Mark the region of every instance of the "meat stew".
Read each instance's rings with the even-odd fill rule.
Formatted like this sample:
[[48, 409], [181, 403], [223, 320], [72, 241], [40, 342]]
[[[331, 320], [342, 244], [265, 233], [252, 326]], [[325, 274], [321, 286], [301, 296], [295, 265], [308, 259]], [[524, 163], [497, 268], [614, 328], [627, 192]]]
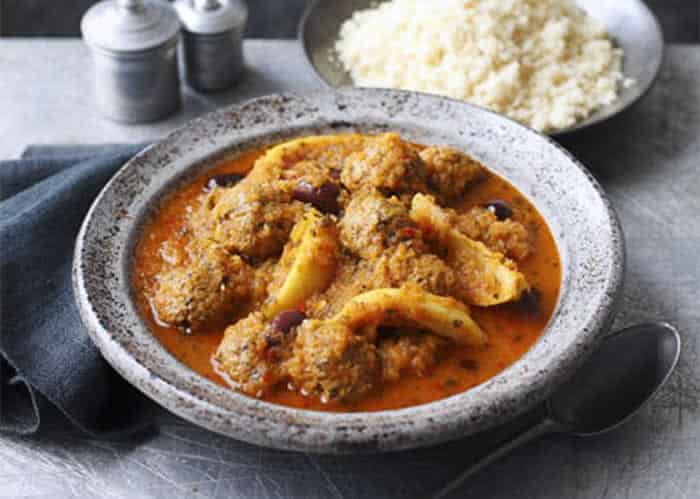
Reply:
[[562, 276], [555, 241], [541, 215], [512, 185], [463, 152], [448, 147], [415, 145], [389, 133], [373, 136], [352, 134], [304, 137], [269, 148], [252, 150], [223, 162], [167, 198], [146, 225], [135, 251], [133, 283], [143, 318], [170, 353], [202, 375], [251, 396], [289, 406], [328, 411], [377, 411], [417, 405], [460, 393], [492, 377], [522, 356], [542, 333], [554, 309]]

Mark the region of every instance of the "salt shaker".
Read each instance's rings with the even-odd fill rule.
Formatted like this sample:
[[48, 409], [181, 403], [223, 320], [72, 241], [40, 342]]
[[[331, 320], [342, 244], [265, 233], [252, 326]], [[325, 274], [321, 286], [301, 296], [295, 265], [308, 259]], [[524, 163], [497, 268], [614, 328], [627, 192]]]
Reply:
[[95, 70], [95, 92], [98, 109], [108, 117], [118, 121], [133, 123], [157, 120], [177, 110], [181, 104], [177, 58], [177, 45], [179, 40], [180, 24], [177, 14], [171, 5], [165, 0], [106, 0], [98, 3], [89, 9], [82, 20], [81, 29], [85, 40], [92, 52]]
[[232, 86], [239, 78], [243, 71], [242, 39], [248, 13], [247, 6], [244, 0], [177, 0], [174, 4], [183, 25], [183, 43], [182, 48], [185, 78], [190, 86], [203, 92], [222, 90]]

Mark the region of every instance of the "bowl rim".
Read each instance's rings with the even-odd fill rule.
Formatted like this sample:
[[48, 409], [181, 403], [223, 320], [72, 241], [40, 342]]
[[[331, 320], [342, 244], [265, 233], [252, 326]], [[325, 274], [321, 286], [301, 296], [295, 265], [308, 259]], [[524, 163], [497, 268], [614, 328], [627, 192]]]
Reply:
[[[392, 90], [351, 88], [334, 92], [320, 91], [307, 93], [264, 96], [219, 110], [189, 122], [134, 156], [108, 182], [93, 203], [81, 227], [76, 243], [73, 267], [73, 285], [81, 317], [91, 337], [106, 359], [122, 376], [155, 401], [189, 421], [214, 431], [253, 443], [284, 449], [331, 453], [371, 452], [412, 448], [446, 441], [489, 428], [527, 410], [545, 398], [554, 387], [553, 380], [563, 381], [587, 356], [610, 326], [621, 290], [624, 270], [624, 242], [618, 218], [602, 188], [586, 168], [567, 151], [551, 139], [493, 112], [462, 102], [425, 94]], [[471, 414], [460, 411], [465, 397], [475, 398], [488, 385], [494, 384], [520, 360], [495, 377], [471, 389], [441, 400], [408, 408], [368, 413], [329, 413], [286, 407], [247, 397], [215, 384], [197, 374], [193, 377], [187, 373], [188, 367], [181, 363], [175, 379], [168, 377], [154, 361], [137, 358], [133, 344], [124, 344], [117, 340], [103, 321], [113, 311], [112, 304], [95, 297], [95, 286], [107, 286], [91, 282], [85, 262], [96, 252], [92, 223], [105, 213], [103, 203], [130, 171], [155, 160], [165, 147], [186, 136], [199, 133], [207, 122], [227, 119], [227, 113], [245, 112], [246, 107], [264, 106], [282, 99], [286, 102], [335, 98], [340, 95], [355, 98], [391, 95], [436, 104], [446, 103], [467, 114], [490, 116], [492, 121], [509, 129], [514, 127], [534, 141], [546, 141], [545, 147], [554, 147], [571, 168], [584, 176], [603, 207], [606, 227], [610, 232], [610, 252], [612, 260], [600, 287], [599, 300], [585, 322], [577, 343], [569, 345], [561, 357], [549, 359], [548, 376], [527, 378], [533, 384], [510, 398], [502, 395], [496, 402], [490, 399], [483, 409], [477, 408]], [[198, 386], [226, 393], [228, 407], [195, 391]], [[487, 407], [496, 403], [518, 405], [514, 410], [492, 413]], [[141, 331], [132, 334], [135, 342], [140, 334], [152, 335], [141, 321]], [[257, 426], [266, 426], [268, 432], [261, 434], [252, 433]], [[123, 268], [112, 268], [112, 272], [129, 272]], [[162, 354], [172, 357], [161, 344]], [[549, 324], [542, 337], [549, 331]]]
[[[660, 49], [654, 61], [653, 76], [641, 86], [637, 86], [638, 91], [632, 96], [624, 106], [612, 112], [602, 112], [605, 108], [594, 110], [592, 115], [567, 127], [542, 133], [551, 137], [567, 137], [574, 133], [605, 122], [615, 117], [636, 105], [650, 92], [659, 78], [665, 57], [665, 39], [659, 19], [643, 0], [625, 0], [633, 3], [651, 20], [653, 27], [653, 32], [649, 35], [657, 40], [656, 46]], [[348, 88], [361, 88], [354, 85], [334, 86], [326, 79], [313, 61], [308, 40], [308, 24], [317, 7], [323, 2], [329, 0], [311, 0], [304, 9], [296, 29], [296, 40], [304, 57], [304, 62], [319, 83], [327, 90], [336, 90]], [[395, 90], [389, 87], [364, 87], [386, 90]], [[470, 102], [469, 104], [491, 111], [490, 109]]]

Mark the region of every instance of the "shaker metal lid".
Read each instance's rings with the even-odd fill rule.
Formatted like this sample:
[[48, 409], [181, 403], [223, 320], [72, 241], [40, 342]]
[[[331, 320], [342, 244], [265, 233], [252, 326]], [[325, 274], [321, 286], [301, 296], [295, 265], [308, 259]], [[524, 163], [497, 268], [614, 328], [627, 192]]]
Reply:
[[84, 38], [88, 44], [112, 51], [137, 51], [149, 49], [163, 44], [172, 39], [179, 31], [181, 26], [177, 14], [169, 3], [164, 0], [106, 0], [98, 3], [89, 9], [82, 19], [81, 28]]
[[244, 0], [176, 0], [174, 5], [186, 30], [193, 33], [202, 34], [215, 34], [234, 29], [243, 29], [246, 23], [248, 15], [248, 9]]

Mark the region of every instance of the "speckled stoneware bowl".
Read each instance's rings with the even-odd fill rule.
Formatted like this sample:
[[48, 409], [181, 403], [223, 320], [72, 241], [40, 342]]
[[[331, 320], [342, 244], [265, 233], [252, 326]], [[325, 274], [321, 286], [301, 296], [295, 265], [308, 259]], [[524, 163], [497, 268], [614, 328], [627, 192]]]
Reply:
[[[248, 442], [285, 449], [337, 453], [396, 450], [422, 446], [472, 434], [508, 420], [542, 400], [583, 361], [609, 327], [623, 275], [623, 241], [618, 222], [600, 186], [578, 162], [550, 140], [496, 114], [463, 103], [420, 94], [381, 90], [348, 89], [339, 92], [264, 97], [196, 119], [134, 157], [114, 176], [95, 201], [83, 225], [77, 241], [74, 265], [74, 287], [83, 320], [92, 338], [110, 364], [140, 390], [175, 413], [199, 425]], [[554, 316], [542, 337], [522, 359], [490, 380], [466, 392], [435, 402], [410, 408], [372, 413], [327, 413], [288, 408], [250, 398], [205, 379], [171, 356], [151, 333], [137, 311], [130, 286], [130, 270], [134, 245], [141, 235], [144, 220], [173, 189], [215, 164], [218, 159], [254, 147], [306, 134], [397, 131], [407, 139], [422, 143], [451, 145], [467, 152], [508, 179], [535, 204], [548, 222], [560, 250], [564, 272], [562, 290]]]

